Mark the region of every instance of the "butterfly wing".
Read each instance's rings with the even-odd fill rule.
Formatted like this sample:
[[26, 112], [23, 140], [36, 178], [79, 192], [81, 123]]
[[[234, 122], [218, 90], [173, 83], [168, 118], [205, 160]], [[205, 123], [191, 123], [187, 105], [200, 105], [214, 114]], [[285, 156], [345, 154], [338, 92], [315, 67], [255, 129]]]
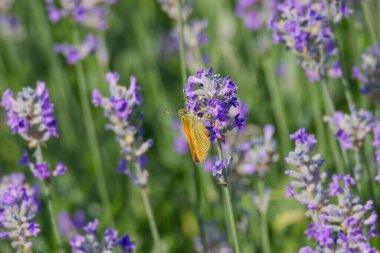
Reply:
[[194, 127], [190, 128], [190, 135], [192, 139], [193, 145], [199, 162], [203, 162], [206, 159], [210, 146], [209, 132], [202, 122], [196, 120], [193, 122], [193, 126]]
[[209, 133], [206, 127], [193, 115], [189, 114], [184, 110], [179, 110], [179, 114], [183, 128], [187, 138], [192, 158], [195, 163], [203, 162], [207, 156], [208, 151], [210, 146]]

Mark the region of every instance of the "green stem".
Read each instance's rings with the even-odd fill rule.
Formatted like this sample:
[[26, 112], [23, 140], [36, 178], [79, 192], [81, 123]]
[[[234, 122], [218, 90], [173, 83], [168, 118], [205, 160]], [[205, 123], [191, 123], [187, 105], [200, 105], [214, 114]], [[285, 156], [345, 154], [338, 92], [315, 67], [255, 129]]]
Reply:
[[373, 25], [373, 21], [371, 13], [371, 10], [369, 6], [369, 1], [362, 0], [361, 2], [361, 6], [363, 11], [363, 16], [365, 20], [371, 36], [372, 42], [373, 44], [377, 44], [378, 42], [377, 36]]
[[[226, 208], [228, 229], [230, 230], [229, 233], [232, 236], [235, 253], [240, 253], [239, 243], [238, 240], [235, 221], [230, 194], [229, 184], [228, 181], [226, 169], [224, 170], [225, 176], [225, 180], [226, 184], [222, 186], [222, 190], [224, 198], [225, 208]], [[217, 142], [217, 143], [219, 159], [222, 161], [224, 160], [220, 141]]]
[[[157, 252], [163, 252], [162, 247], [160, 242], [160, 238], [155, 219], [153, 213], [150, 201], [148, 196], [147, 189], [145, 185], [141, 185], [143, 186], [139, 186], [139, 189], [143, 199], [144, 207], [146, 211], [149, 223], [151, 234], [153, 238], [155, 247], [153, 248], [157, 249]], [[142, 177], [142, 170], [139, 162], [135, 162], [135, 163], [136, 178], [138, 179]]]
[[182, 8], [182, 1], [178, 1], [179, 15], [179, 20], [180, 40], [180, 58], [181, 74], [183, 85], [184, 87], [186, 84], [186, 73], [185, 54], [185, 43], [184, 26]]
[[142, 188], [141, 189], [140, 191], [143, 199], [144, 205], [147, 215], [149, 222], [151, 233], [154, 241], [155, 247], [157, 250], [158, 248], [158, 252], [162, 252], [162, 249], [160, 243], [160, 239], [157, 227], [154, 216], [152, 210], [149, 198], [147, 194], [146, 189]]
[[[261, 232], [262, 240], [263, 252], [266, 253], [270, 253], [271, 251], [270, 247], [270, 243], [268, 231], [267, 211], [265, 208], [265, 210], [259, 209], [261, 217]], [[259, 183], [258, 185], [260, 198], [264, 199], [265, 189], [264, 183], [263, 181], [264, 179], [263, 178], [259, 178]]]
[[[367, 183], [370, 190], [370, 195], [372, 200], [374, 201], [375, 205], [378, 203], [376, 194], [375, 189], [374, 181], [375, 175], [374, 176], [369, 166], [365, 164], [365, 159], [364, 150], [363, 148], [359, 148], [361, 149], [355, 152], [358, 152], [359, 160], [361, 168], [365, 167], [366, 174], [367, 178]], [[357, 182], [357, 184], [360, 184], [360, 182]]]
[[[54, 236], [56, 244], [58, 248], [58, 252], [63, 253], [64, 253], [62, 241], [59, 233], [58, 230], [55, 218], [55, 213], [53, 208], [52, 199], [52, 195], [49, 182], [45, 181], [44, 181], [42, 185], [43, 189], [45, 193], [46, 200], [48, 209], [48, 213], [51, 226]], [[37, 148], [35, 152], [37, 163], [41, 163], [44, 161], [43, 158], [42, 151], [40, 146], [37, 146]]]
[[[321, 83], [322, 89], [323, 89], [325, 105], [326, 112], [331, 116], [333, 116], [335, 112], [335, 107], [333, 103], [333, 101], [327, 86], [327, 82], [325, 78], [322, 78]], [[339, 173], [344, 174], [344, 168], [340, 158], [339, 149], [337, 145], [337, 142], [332, 138], [328, 138], [330, 142], [334, 158], [336, 163], [338, 167]], [[341, 148], [341, 150], [345, 166], [349, 168], [349, 162], [347, 154], [347, 152]]]
[[269, 61], [264, 59], [264, 62], [263, 62], [266, 80], [268, 86], [275, 115], [275, 119], [279, 129], [281, 144], [281, 148], [282, 154], [286, 154], [290, 148], [289, 134], [289, 130], [287, 122], [287, 117], [285, 112], [285, 108], [277, 81], [273, 70], [271, 65]]
[[[77, 78], [79, 83], [79, 87], [80, 99], [86, 130], [87, 136], [89, 143], [89, 147], [91, 152], [91, 156], [93, 160], [93, 165], [95, 169], [96, 179], [98, 190], [100, 194], [101, 201], [105, 208], [105, 215], [108, 221], [111, 226], [113, 225], [113, 221], [111, 213], [110, 203], [105, 179], [104, 172], [101, 159], [101, 155], [99, 150], [98, 141], [96, 135], [94, 124], [89, 105], [89, 101], [88, 97], [87, 90], [82, 63], [78, 62], [75, 67]], [[77, 29], [74, 29], [73, 39], [75, 44], [79, 44], [79, 33]]]
[[200, 237], [203, 247], [203, 252], [207, 253], [208, 251], [208, 247], [206, 237], [204, 231], [202, 219], [201, 210], [201, 188], [199, 171], [196, 165], [192, 161], [194, 175], [195, 193], [196, 201], [195, 199], [196, 205], [196, 214], [198, 226], [199, 227]]

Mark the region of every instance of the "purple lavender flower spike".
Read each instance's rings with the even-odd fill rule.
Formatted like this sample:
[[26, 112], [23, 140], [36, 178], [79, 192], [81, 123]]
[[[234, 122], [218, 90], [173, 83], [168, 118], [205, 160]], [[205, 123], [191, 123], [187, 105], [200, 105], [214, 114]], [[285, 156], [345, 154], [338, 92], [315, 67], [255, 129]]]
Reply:
[[137, 162], [141, 165], [143, 165], [139, 162], [144, 160], [144, 155], [150, 148], [153, 144], [153, 140], [149, 139], [143, 142], [142, 135], [142, 131], [141, 127], [142, 121], [142, 114], [139, 112], [137, 107], [141, 105], [143, 101], [140, 91], [142, 89], [138, 85], [135, 76], [130, 76], [130, 86], [127, 88], [118, 84], [119, 76], [117, 72], [115, 72], [106, 74], [106, 80], [109, 85], [109, 98], [101, 95], [100, 91], [94, 89], [92, 99], [94, 106], [103, 108], [105, 117], [106, 117], [111, 121], [105, 128], [112, 130], [115, 134], [115, 139], [120, 145], [122, 156], [123, 156], [117, 170], [129, 176], [133, 182], [141, 186], [146, 186], [148, 174], [144, 169], [139, 175], [134, 175], [128, 168], [128, 163], [133, 163]]
[[242, 128], [242, 118], [240, 118], [238, 114], [234, 115], [229, 115], [230, 109], [238, 106], [237, 91], [237, 87], [233, 81], [231, 81], [229, 76], [222, 78], [217, 74], [212, 75], [212, 67], [211, 69], [198, 71], [197, 76], [191, 76], [188, 78], [188, 82], [183, 92], [185, 93], [187, 100], [186, 104], [187, 110], [191, 113], [199, 116], [203, 121], [210, 133], [210, 140], [213, 142], [218, 139], [223, 139], [223, 136], [229, 131], [237, 127]]
[[99, 238], [97, 229], [99, 221], [95, 220], [84, 227], [85, 235], [76, 235], [70, 238], [70, 243], [73, 253], [80, 253], [103, 252], [112, 252], [120, 247], [121, 251], [127, 253], [132, 253], [136, 247], [134, 242], [131, 241], [128, 234], [124, 235], [122, 238], [118, 238], [118, 232], [115, 230], [109, 228], [105, 230], [104, 237]]
[[65, 43], [61, 44], [56, 44], [55, 47], [56, 52], [64, 56], [68, 64], [76, 64], [80, 61], [84, 59], [88, 56], [92, 54], [97, 51], [99, 42], [95, 35], [91, 34], [87, 34], [85, 40], [78, 45], [70, 45]]
[[36, 214], [38, 210], [38, 194], [36, 190], [25, 183], [25, 176], [21, 173], [16, 173], [3, 176], [0, 181], [0, 238], [10, 240], [12, 241], [11, 246], [18, 251], [26, 250], [30, 251], [33, 245], [32, 240], [37, 237], [40, 231], [40, 226], [36, 222]]
[[275, 44], [284, 43], [288, 49], [300, 56], [300, 62], [310, 80], [315, 81], [325, 78], [329, 75], [334, 78], [340, 78], [342, 75], [339, 63], [336, 61], [337, 55], [337, 50], [334, 44], [334, 39], [330, 24], [331, 22], [335, 23], [340, 22], [343, 16], [348, 16], [350, 12], [346, 5], [340, 1], [334, 0], [328, 1], [329, 7], [325, 8], [323, 1], [313, 2], [287, 0], [277, 6], [277, 12], [269, 22], [270, 27], [273, 31], [273, 37]]
[[[161, 4], [161, 9], [172, 19], [178, 21], [180, 16], [179, 7], [179, 1], [177, 0], [159, 0], [160, 6]], [[192, 12], [194, 4], [194, 0], [179, 0], [182, 1], [182, 16], [184, 20], [186, 20]]]
[[376, 45], [366, 49], [365, 53], [361, 56], [361, 65], [353, 68], [353, 78], [358, 79], [363, 85], [361, 91], [363, 94], [368, 95], [373, 103], [378, 104], [380, 103], [380, 45]]
[[246, 27], [251, 30], [256, 31], [260, 29], [267, 24], [267, 20], [268, 20], [275, 14], [277, 5], [278, 5], [278, 0], [268, 0], [270, 1], [262, 0], [239, 0], [237, 4], [236, 11], [236, 15], [244, 21]]
[[12, 0], [8, 0], [6, 1], [2, 1], [0, 4], [0, 36], [6, 40], [9, 40], [10, 43], [18, 42], [22, 40], [25, 36], [25, 31], [19, 20], [19, 18], [12, 13], [12, 9], [14, 6], [16, 1]]
[[13, 134], [18, 134], [28, 142], [30, 147], [35, 147], [47, 142], [52, 137], [58, 137], [57, 121], [55, 120], [54, 109], [54, 105], [50, 101], [48, 90], [46, 88], [45, 83], [38, 81], [35, 89], [29, 88], [31, 87], [24, 88], [14, 96], [13, 92], [8, 89], [4, 91], [1, 102], [1, 106], [5, 108], [7, 115], [7, 123]]
[[330, 126], [333, 130], [343, 149], [359, 149], [363, 144], [364, 139], [374, 130], [375, 126], [375, 120], [374, 116], [371, 112], [361, 109], [359, 111], [352, 109], [350, 114], [345, 114], [342, 112], [337, 112], [331, 117], [325, 117], [325, 121], [329, 122]]
[[131, 253], [136, 249], [136, 245], [131, 239], [129, 235], [130, 234], [125, 234], [120, 240], [120, 244], [121, 248], [124, 253]]
[[288, 170], [285, 173], [294, 179], [287, 188], [286, 192], [288, 197], [293, 197], [309, 208], [306, 213], [312, 220], [306, 233], [309, 239], [315, 240], [316, 244], [315, 250], [310, 247], [302, 247], [299, 252], [330, 252], [332, 248], [336, 252], [379, 252], [373, 248], [369, 242], [371, 238], [376, 237], [376, 213], [372, 211], [374, 203], [370, 200], [363, 205], [359, 197], [352, 194], [351, 187], [357, 182], [349, 175], [332, 175], [330, 184], [327, 186], [327, 174], [321, 171], [323, 161], [319, 154], [311, 155], [316, 146], [316, 141], [308, 142], [308, 139], [316, 139], [310, 136], [303, 128], [291, 137], [296, 140], [296, 146], [295, 151], [291, 151], [286, 159], [287, 163], [295, 167], [295, 170]]
[[62, 175], [64, 175], [66, 173], [67, 169], [67, 168], [62, 162], [58, 162], [56, 166], [56, 168], [53, 172], [53, 176], [56, 177]]
[[47, 6], [48, 16], [52, 23], [56, 23], [63, 19], [67, 19], [75, 22], [87, 28], [101, 31], [105, 31], [108, 27], [108, 19], [110, 15], [110, 8], [116, 1], [101, 0], [93, 1], [60, 1], [61, 3], [59, 7], [53, 1], [45, 0]]
[[227, 244], [227, 240], [225, 234], [221, 233], [218, 229], [216, 222], [210, 222], [205, 224], [203, 229], [204, 229], [206, 237], [206, 242], [204, 242], [208, 245], [203, 245], [200, 238], [199, 237], [195, 238], [194, 243], [194, 248], [196, 252], [203, 252], [206, 246], [208, 252], [223, 253], [233, 253], [233, 251], [231, 247]]

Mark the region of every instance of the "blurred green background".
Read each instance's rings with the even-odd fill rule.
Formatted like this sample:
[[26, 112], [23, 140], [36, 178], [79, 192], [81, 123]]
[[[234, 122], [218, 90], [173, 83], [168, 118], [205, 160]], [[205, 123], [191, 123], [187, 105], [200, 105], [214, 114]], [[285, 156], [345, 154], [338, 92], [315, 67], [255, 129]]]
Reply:
[[[230, 75], [239, 88], [238, 96], [249, 105], [249, 123], [260, 125], [275, 123], [281, 158], [271, 169], [265, 184], [274, 190], [268, 213], [272, 252], [296, 252], [300, 247], [309, 243], [304, 234], [309, 220], [304, 217], [304, 208], [298, 203], [284, 197], [285, 186], [289, 179], [282, 173], [286, 168], [284, 157], [292, 147], [286, 136], [302, 126], [318, 136], [319, 150], [326, 159], [325, 169], [336, 172], [327, 138], [333, 138], [331, 132], [322, 120], [324, 113], [322, 90], [318, 83], [310, 83], [293, 55], [282, 46], [273, 45], [270, 31], [263, 29], [257, 32], [249, 31], [235, 14], [236, 1], [224, 0], [197, 0], [191, 17], [207, 18], [209, 43], [202, 51], [209, 56], [209, 66], [223, 76]], [[184, 102], [178, 54], [164, 56], [161, 51], [160, 38], [172, 29], [173, 23], [161, 9], [158, 2], [153, 0], [127, 0], [113, 4], [110, 25], [104, 36], [110, 59], [109, 70], [120, 72], [120, 83], [129, 85], [129, 75], [134, 74], [142, 88], [145, 137], [154, 139], [155, 144], [147, 154], [149, 161], [146, 166], [149, 172], [149, 193], [163, 243], [168, 252], [194, 252], [193, 239], [199, 235], [195, 213], [195, 196], [191, 161], [188, 155], [176, 155], [173, 144], [176, 132], [171, 123]], [[88, 220], [99, 218], [102, 232], [107, 226], [100, 202], [91, 155], [87, 143], [83, 117], [81, 113], [75, 69], [54, 52], [54, 42], [71, 41], [73, 25], [69, 22], [62, 22], [53, 26], [48, 20], [43, 1], [17, 0], [12, 12], [20, 18], [25, 31], [25, 38], [16, 42], [4, 37], [0, 38], [0, 93], [7, 88], [17, 91], [24, 86], [34, 86], [37, 80], [46, 81], [59, 122], [60, 138], [50, 141], [44, 150], [45, 158], [52, 163], [63, 161], [68, 167], [68, 173], [54, 182], [54, 207], [57, 212], [84, 210]], [[141, 198], [136, 188], [127, 177], [116, 173], [120, 152], [112, 132], [105, 130], [106, 119], [102, 116], [102, 110], [91, 107], [100, 148], [116, 229], [122, 234], [128, 232], [137, 244], [137, 252], [150, 252], [152, 241], [147, 220]], [[343, 51], [343, 67], [350, 73], [352, 66], [359, 64], [361, 53], [372, 43], [359, 7], [350, 18], [338, 25], [336, 32]], [[22, 171], [26, 173], [31, 184], [35, 181], [25, 167], [19, 167], [17, 162], [27, 144], [18, 136], [12, 135], [5, 124], [3, 110], [0, 116], [0, 174]], [[234, 208], [238, 223], [249, 222], [250, 230], [239, 232], [243, 252], [250, 252], [250, 242], [255, 243], [257, 252], [261, 252], [258, 213], [250, 197], [239, 192], [234, 195]], [[208, 173], [199, 166], [202, 176], [202, 215], [205, 221], [217, 221], [220, 230], [225, 231], [223, 205], [219, 187]], [[104, 77], [108, 69], [98, 64], [96, 57], [88, 57], [84, 62], [85, 75], [88, 86], [88, 97], [95, 87], [105, 92], [107, 88]], [[53, 252], [48, 249], [54, 244], [43, 202], [41, 212], [37, 217], [43, 231], [35, 243], [35, 252]], [[328, 85], [338, 110], [348, 111], [341, 83], [330, 80]], [[359, 94], [359, 83], [350, 79], [350, 85], [358, 106], [374, 110], [366, 98]], [[0, 253], [11, 252], [8, 242], [0, 241]], [[254, 192], [258, 178], [248, 178]], [[278, 68], [282, 68], [284, 74], [277, 76]], [[64, 243], [69, 253], [68, 237]], [[372, 22], [379, 24], [378, 16]], [[164, 111], [174, 112], [167, 115]], [[373, 8], [373, 17], [377, 10]], [[285, 112], [285, 117], [278, 113]]]

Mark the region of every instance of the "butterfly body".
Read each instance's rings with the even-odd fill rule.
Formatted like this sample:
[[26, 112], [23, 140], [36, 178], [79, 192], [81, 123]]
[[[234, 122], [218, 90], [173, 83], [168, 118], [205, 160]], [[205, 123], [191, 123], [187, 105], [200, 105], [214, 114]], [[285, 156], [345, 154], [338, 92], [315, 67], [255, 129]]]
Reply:
[[192, 158], [195, 163], [199, 163], [204, 161], [206, 159], [210, 146], [209, 132], [199, 117], [195, 115], [190, 113], [186, 109], [182, 109], [178, 112], [181, 120], [182, 126], [186, 135], [191, 153]]

